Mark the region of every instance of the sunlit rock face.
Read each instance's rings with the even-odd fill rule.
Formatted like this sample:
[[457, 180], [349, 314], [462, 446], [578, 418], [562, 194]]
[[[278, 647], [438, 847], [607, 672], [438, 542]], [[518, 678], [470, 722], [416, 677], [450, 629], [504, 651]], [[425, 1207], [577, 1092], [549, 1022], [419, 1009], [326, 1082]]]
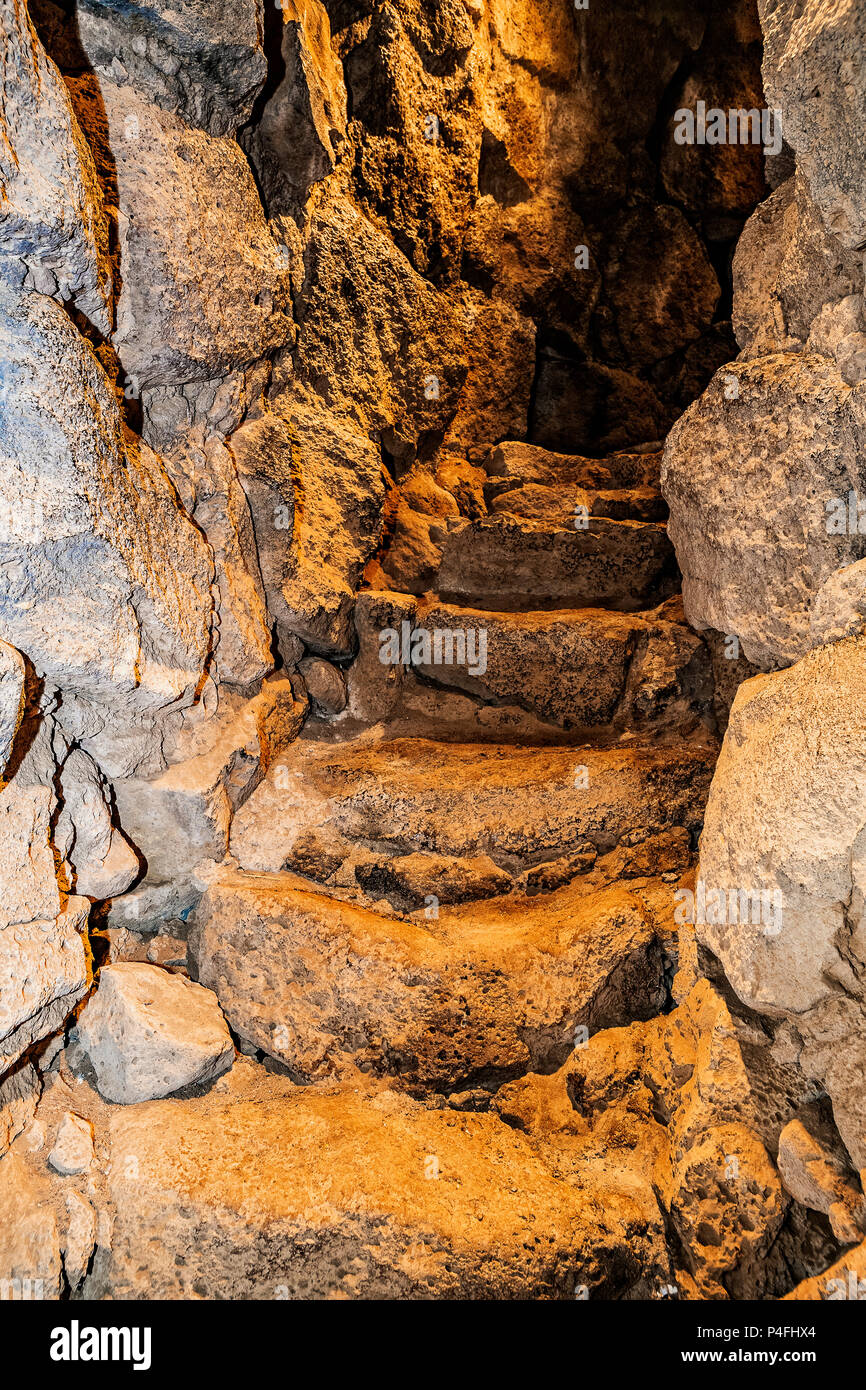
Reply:
[[[0, 22], [0, 1281], [36, 1280], [47, 1298], [777, 1298], [831, 1270], [864, 1231], [858, 686], [866, 592], [858, 517], [865, 366], [857, 7], [641, 0], [581, 8], [562, 0], [9, 0]], [[706, 915], [707, 887], [764, 890], [779, 934]], [[754, 108], [759, 138], [718, 143], [679, 136], [704, 108]], [[785, 146], [762, 123], [764, 90], [781, 112]], [[831, 140], [830, 102], [845, 104], [844, 140]]]

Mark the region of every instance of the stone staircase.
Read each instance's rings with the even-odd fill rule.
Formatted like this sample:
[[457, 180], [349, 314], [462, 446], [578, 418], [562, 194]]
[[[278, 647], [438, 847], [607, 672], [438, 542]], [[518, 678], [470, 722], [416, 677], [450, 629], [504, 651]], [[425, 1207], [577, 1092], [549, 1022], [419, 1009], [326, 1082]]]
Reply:
[[[687, 1297], [724, 1297], [731, 1280], [750, 1290], [768, 1246], [779, 1243], [787, 1203], [757, 1131], [734, 1016], [678, 946], [673, 894], [690, 876], [717, 750], [712, 661], [703, 640], [684, 625], [652, 451], [584, 461], [517, 444], [500, 446], [487, 461], [486, 517], [461, 517], [446, 531], [435, 592], [368, 589], [357, 602], [358, 656], [348, 673], [348, 705], [340, 715], [310, 718], [232, 815], [226, 857], [196, 871], [207, 890], [192, 918], [188, 957], [193, 977], [216, 993], [243, 1055], [206, 1096], [157, 1102], [109, 1119], [113, 1149], [137, 1154], [134, 1184], [113, 1168], [109, 1196], [117, 1222], [110, 1267], [90, 1276], [89, 1291], [138, 1298], [146, 1272], [151, 1296], [288, 1297], [660, 1297], [673, 1285]], [[475, 634], [461, 660], [436, 660], [436, 635]], [[737, 1155], [743, 1176], [727, 1188], [716, 1171], [719, 1153]], [[399, 660], [380, 659], [396, 639]]]
[[[199, 980], [216, 991], [234, 1032], [305, 1084], [359, 1074], [392, 1079], [421, 1097], [477, 1088], [479, 1105], [505, 1079], [561, 1066], [582, 1029], [592, 1031], [651, 1017], [666, 1005], [670, 910], [659, 913], [626, 882], [673, 879], [689, 867], [716, 754], [699, 706], [709, 693], [703, 643], [678, 620], [664, 523], [633, 515], [659, 512], [655, 454], [631, 455], [596, 463], [515, 445], [494, 450], [486, 494], [496, 511], [448, 533], [439, 579], [449, 598], [372, 593], [364, 601], [384, 626], [367, 630], [360, 674], [350, 677], [369, 701], [371, 679], [385, 687], [392, 669], [379, 659], [389, 631], [401, 637], [402, 677], [479, 707], [517, 706], [547, 731], [543, 742], [470, 742], [464, 737], [433, 738], [416, 716], [414, 737], [391, 735], [408, 716], [395, 700], [389, 722], [364, 727], [350, 717], [330, 724], [331, 741], [317, 740], [315, 723], [282, 755], [233, 819], [228, 851], [235, 867], [219, 869], [197, 914], [190, 949]], [[436, 663], [435, 633], [442, 647], [460, 633], [467, 648]], [[415, 634], [429, 635], [428, 650], [411, 651]], [[579, 506], [585, 507], [584, 529], [574, 529]]]

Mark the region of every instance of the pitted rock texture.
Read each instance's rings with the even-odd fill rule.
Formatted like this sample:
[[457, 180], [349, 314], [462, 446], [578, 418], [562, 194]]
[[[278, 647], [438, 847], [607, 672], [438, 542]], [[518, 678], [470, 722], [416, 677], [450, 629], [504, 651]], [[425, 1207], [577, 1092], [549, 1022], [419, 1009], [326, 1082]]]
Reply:
[[[730, 1012], [705, 979], [692, 987], [675, 1012], [651, 1022], [595, 1035], [553, 1076], [531, 1076], [503, 1088], [493, 1104], [514, 1125], [538, 1138], [546, 1152], [562, 1149], [566, 1164], [574, 1169], [603, 1155], [615, 1166], [637, 1161], [654, 1173], [656, 1197], [683, 1241], [684, 1258], [677, 1269], [676, 1286], [688, 1297], [736, 1296], [737, 1286], [750, 1280], [777, 1240], [789, 1203], [765, 1147], [755, 1133], [759, 1125], [756, 1103]], [[770, 1282], [785, 1277], [779, 1268], [759, 1274]]]
[[[587, 1171], [579, 1188], [564, 1182], [527, 1139], [492, 1116], [430, 1110], [404, 1096], [347, 1089], [322, 1093], [296, 1088], [279, 1096], [215, 1095], [198, 1104], [170, 1101], [130, 1109], [112, 1118], [112, 1150], [139, 1155], [137, 1179], [125, 1178], [121, 1162], [113, 1166], [112, 1198], [119, 1215], [114, 1227], [111, 1284], [116, 1298], [238, 1297], [467, 1298], [572, 1297], [581, 1282], [603, 1298], [660, 1281], [669, 1267], [656, 1206], [649, 1195], [596, 1169]], [[156, 1228], [166, 1243], [157, 1263], [143, 1252]], [[489, 1164], [494, 1154], [499, 1199], [489, 1203]]]
[[288, 759], [278, 764], [233, 820], [230, 850], [244, 869], [279, 870], [299, 836], [315, 826], [333, 840], [341, 835], [389, 844], [404, 851], [417, 847], [445, 854], [488, 852], [524, 863], [566, 851], [576, 839], [590, 838], [600, 847], [611, 848], [629, 832], [641, 830], [648, 834], [674, 822], [693, 829], [700, 823], [712, 768], [713, 754], [705, 748], [520, 749], [499, 745], [483, 746], [407, 739], [335, 750], [298, 742]]
[[[582, 902], [567, 890], [534, 906], [522, 899], [444, 910], [432, 921], [402, 922], [306, 892], [288, 876], [235, 874], [216, 880], [198, 908], [191, 946], [198, 979], [216, 992], [236, 1032], [285, 1064], [296, 1079], [306, 1082], [344, 1075], [359, 1066], [366, 1073], [396, 1075], [402, 1084], [445, 1090], [467, 1089], [483, 1077], [545, 1066], [570, 1050], [578, 1027], [599, 1028], [656, 1011], [664, 997], [661, 951], [652, 923], [636, 899], [614, 892]], [[323, 982], [311, 995], [303, 986], [310, 975]], [[265, 994], [259, 982], [266, 978], [274, 982]]]

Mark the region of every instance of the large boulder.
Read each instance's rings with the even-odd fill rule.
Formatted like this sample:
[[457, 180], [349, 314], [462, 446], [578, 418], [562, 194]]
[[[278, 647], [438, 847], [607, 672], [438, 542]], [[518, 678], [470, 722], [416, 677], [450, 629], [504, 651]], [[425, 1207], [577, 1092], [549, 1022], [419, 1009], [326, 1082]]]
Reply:
[[457, 402], [455, 414], [446, 431], [444, 445], [477, 461], [484, 457], [492, 443], [513, 437], [522, 438], [526, 433], [535, 372], [536, 332], [532, 321], [501, 300], [488, 298], [477, 290], [465, 289], [452, 297], [464, 346], [467, 374]]
[[817, 593], [833, 572], [866, 555], [866, 535], [850, 525], [849, 493], [861, 491], [866, 477], [866, 454], [863, 443], [864, 387], [848, 388], [833, 362], [816, 354], [780, 353], [730, 365], [717, 373], [707, 391], [676, 424], [667, 439], [662, 469], [662, 489], [671, 511], [669, 530], [682, 571], [686, 615], [693, 625], [739, 636], [746, 658], [765, 669], [797, 659], [810, 648], [810, 612]]
[[[589, 322], [600, 292], [601, 276], [583, 221], [561, 192], [546, 190], [534, 197], [511, 163], [505, 141], [485, 130], [482, 144], [481, 195], [477, 200], [464, 242], [464, 265], [473, 282], [492, 286], [498, 300], [503, 300], [538, 323], [549, 324], [579, 344], [587, 341]], [[589, 262], [586, 269], [576, 268], [575, 247], [586, 244]]]
[[825, 228], [800, 172], [781, 185], [753, 212], [738, 242], [733, 261], [734, 300], [733, 325], [744, 357], [802, 348], [807, 344], [840, 360], [839, 343], [828, 341], [826, 329], [809, 333], [821, 314], [823, 319], [849, 297], [863, 292], [862, 256], [843, 247]]
[[208, 135], [141, 97], [133, 88], [85, 76], [69, 80], [78, 116], [97, 155], [104, 181], [112, 191], [122, 274], [113, 344], [135, 392], [153, 385], [209, 380], [258, 359], [292, 338], [291, 255], [287, 246], [276, 241], [266, 221], [250, 167], [234, 139]]
[[[859, 706], [866, 651], [863, 637], [852, 637], [812, 652], [789, 669], [746, 682], [737, 694], [707, 807], [701, 843], [701, 875], [707, 895], [703, 921], [696, 922], [698, 936], [720, 960], [737, 995], [754, 1009], [792, 1021], [802, 1068], [820, 1081], [832, 1099], [835, 1120], [858, 1168], [866, 1162], [866, 1030], [862, 1004], [866, 954], [866, 863], [864, 851], [866, 736]], [[725, 896], [710, 899], [711, 889]]]
[[785, 137], [796, 151], [798, 164], [828, 231], [834, 234], [843, 246], [857, 248], [866, 240], [866, 196], [863, 191], [866, 168], [866, 122], [863, 115], [866, 93], [862, 56], [866, 35], [866, 14], [859, 0], [841, 0], [829, 6], [810, 0], [758, 0], [764, 38], [763, 78], [767, 104], [780, 110]]
[[[720, 294], [720, 285], [702, 243], [681, 212], [672, 206], [648, 204], [619, 215], [607, 234], [601, 264], [608, 318], [614, 331], [601, 330], [610, 362], [631, 369], [644, 367], [666, 357], [699, 337], [711, 322]], [[669, 250], [659, 265], [658, 248], [661, 243]]]

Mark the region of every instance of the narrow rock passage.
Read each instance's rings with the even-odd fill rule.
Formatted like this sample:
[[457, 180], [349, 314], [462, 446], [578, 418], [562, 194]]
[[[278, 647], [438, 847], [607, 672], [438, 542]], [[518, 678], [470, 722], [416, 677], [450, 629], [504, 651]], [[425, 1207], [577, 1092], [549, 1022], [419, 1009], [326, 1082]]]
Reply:
[[745, 1300], [860, 1296], [866, 1258], [863, 859], [864, 396], [862, 2], [618, 0], [233, 0], [9, 0], [0, 10], [0, 1241], [0, 1300]]
[[[171, 1099], [107, 1107], [95, 1090], [75, 1096], [109, 1156], [100, 1182], [113, 1233], [79, 1289], [84, 1297], [699, 1298], [777, 1296], [836, 1251], [822, 1224], [786, 1195], [770, 1156], [793, 1109], [813, 1098], [757, 1021], [699, 969], [692, 931], [674, 921], [676, 904], [693, 884], [695, 852], [724, 718], [718, 653], [684, 623], [658, 485], [658, 448], [593, 461], [511, 443], [492, 450], [485, 463], [484, 514], [454, 518], [442, 539], [439, 578], [422, 595], [381, 587], [393, 560], [386, 551], [372, 563], [355, 611], [359, 650], [340, 693], [309, 660], [305, 669], [314, 712], [296, 738], [302, 704], [291, 680], [274, 680], [214, 747], [150, 786], [161, 825], [175, 805], [171, 857], [187, 827], [190, 883], [204, 894], [190, 918], [187, 964], [194, 979], [215, 993], [241, 1053], [227, 1074], [218, 1039], [202, 1084]], [[192, 863], [207, 847], [217, 766], [242, 787], [209, 863]], [[232, 750], [253, 728], [264, 777], [256, 786]], [[146, 914], [160, 898], [147, 884], [130, 896]], [[119, 795], [132, 808], [141, 798], [128, 784]]]
[[[349, 671], [348, 707], [340, 716], [311, 720], [232, 819], [229, 865], [215, 866], [189, 938], [192, 973], [216, 994], [242, 1049], [271, 1068], [270, 1085], [241, 1062], [206, 1098], [155, 1103], [112, 1119], [113, 1145], [136, 1151], [147, 1180], [111, 1179], [118, 1224], [109, 1278], [116, 1297], [142, 1292], [144, 1246], [157, 1213], [169, 1243], [147, 1285], [162, 1297], [227, 1287], [239, 1296], [266, 1296], [272, 1280], [295, 1296], [660, 1297], [675, 1284], [687, 1296], [719, 1296], [728, 1280], [750, 1289], [774, 1279], [760, 1264], [783, 1227], [787, 1200], [756, 1131], [749, 1082], [726, 1003], [677, 954], [675, 890], [688, 882], [717, 749], [712, 652], [683, 622], [659, 493], [657, 450], [593, 461], [507, 444], [489, 455], [488, 516], [458, 521], [445, 540], [437, 589], [420, 597], [379, 588], [359, 599], [360, 656]], [[738, 1181], [726, 1184], [723, 1165], [736, 1162]]]

